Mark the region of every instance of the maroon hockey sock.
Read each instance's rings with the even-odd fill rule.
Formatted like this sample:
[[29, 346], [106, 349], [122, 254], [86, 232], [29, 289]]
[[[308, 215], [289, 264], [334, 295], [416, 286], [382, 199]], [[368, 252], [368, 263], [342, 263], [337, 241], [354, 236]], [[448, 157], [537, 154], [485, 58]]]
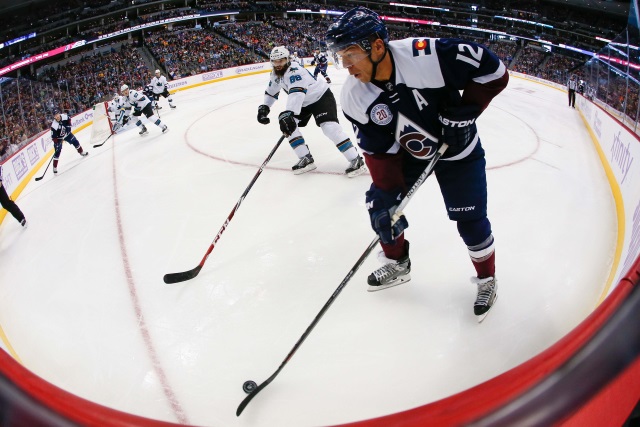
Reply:
[[480, 260], [472, 259], [472, 261], [477, 273], [477, 277], [481, 279], [489, 277], [495, 277], [495, 251], [488, 256], [484, 259]]
[[57, 168], [58, 163], [58, 159], [54, 159], [53, 162], [53, 168]]
[[404, 233], [396, 239], [394, 244], [385, 244], [381, 242], [380, 244], [386, 257], [392, 260], [397, 260], [401, 258], [406, 255]]

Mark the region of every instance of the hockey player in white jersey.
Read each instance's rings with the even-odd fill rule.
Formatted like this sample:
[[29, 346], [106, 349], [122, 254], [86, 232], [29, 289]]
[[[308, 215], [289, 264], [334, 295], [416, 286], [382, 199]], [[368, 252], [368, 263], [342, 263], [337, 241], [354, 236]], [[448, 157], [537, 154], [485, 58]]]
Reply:
[[153, 97], [154, 95], [153, 104], [153, 108], [159, 109], [163, 108], [159, 106], [158, 107], [157, 102], [161, 96], [167, 98], [169, 104], [172, 109], [177, 108], [173, 103], [171, 95], [168, 90], [168, 83], [165, 76], [162, 76], [160, 70], [155, 70], [155, 75], [152, 79], [150, 84], [153, 88]]
[[121, 87], [121, 93], [125, 99], [126, 103], [125, 105], [129, 105], [133, 110], [133, 116], [138, 118], [135, 125], [141, 128], [139, 134], [143, 136], [149, 133], [146, 127], [139, 118], [143, 113], [147, 119], [162, 129], [162, 133], [166, 133], [168, 129], [167, 125], [163, 124], [160, 119], [153, 113], [152, 106], [152, 102], [149, 97], [135, 90], [129, 89], [128, 85], [124, 84]]
[[278, 98], [281, 89], [288, 94], [286, 108], [278, 117], [280, 129], [288, 138], [289, 143], [299, 160], [292, 168], [294, 174], [301, 174], [316, 169], [316, 165], [299, 127], [305, 127], [313, 115], [317, 125], [322, 131], [336, 146], [349, 162], [349, 167], [344, 171], [347, 176], [352, 177], [362, 174], [367, 170], [362, 158], [346, 133], [339, 124], [338, 120], [336, 103], [333, 94], [324, 80], [318, 80], [307, 70], [295, 63], [291, 62], [289, 51], [282, 45], [271, 50], [270, 58], [273, 69], [270, 75], [270, 80], [265, 92], [264, 103], [258, 107], [257, 120], [262, 124], [270, 124], [268, 116], [271, 107]]
[[295, 62], [301, 66], [304, 67], [304, 62], [303, 58], [300, 58], [298, 52], [294, 51], [292, 55], [291, 56], [291, 62]]
[[[109, 102], [109, 113], [113, 113], [113, 117], [112, 121], [114, 122], [112, 127], [114, 132], [120, 132], [129, 123], [131, 118], [132, 108], [126, 100], [126, 98], [116, 93], [112, 101]], [[110, 117], [111, 120], [111, 114]]]
[[478, 286], [473, 312], [481, 322], [497, 299], [494, 239], [487, 213], [487, 187], [485, 154], [476, 127], [476, 120], [494, 98], [507, 86], [509, 75], [506, 68], [496, 55], [482, 45], [459, 39], [433, 39], [421, 37], [390, 41], [386, 25], [376, 13], [363, 7], [357, 7], [342, 15], [327, 31], [326, 42], [331, 52], [337, 52], [349, 74], [341, 93], [341, 105], [346, 117], [354, 126], [359, 144], [374, 182], [366, 193], [366, 203], [372, 228], [379, 235], [386, 263], [368, 277], [369, 291], [375, 291], [410, 281], [409, 241], [404, 238], [408, 223], [404, 215], [395, 211], [400, 200], [417, 180], [443, 143], [448, 147], [433, 169], [450, 220], [456, 222], [458, 232], [466, 246], [476, 274], [471, 281]]

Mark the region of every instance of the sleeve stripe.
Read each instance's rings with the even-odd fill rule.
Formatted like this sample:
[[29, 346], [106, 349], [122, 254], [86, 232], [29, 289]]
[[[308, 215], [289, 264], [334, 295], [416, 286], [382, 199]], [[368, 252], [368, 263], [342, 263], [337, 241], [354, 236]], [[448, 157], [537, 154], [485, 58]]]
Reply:
[[480, 84], [484, 84], [498, 79], [502, 77], [506, 71], [506, 67], [504, 65], [502, 61], [500, 61], [500, 64], [497, 70], [493, 73], [478, 77], [473, 79], [473, 81]]
[[295, 88], [290, 88], [289, 93], [289, 94], [298, 92], [307, 93], [307, 90], [305, 88], [299, 87], [293, 87]]

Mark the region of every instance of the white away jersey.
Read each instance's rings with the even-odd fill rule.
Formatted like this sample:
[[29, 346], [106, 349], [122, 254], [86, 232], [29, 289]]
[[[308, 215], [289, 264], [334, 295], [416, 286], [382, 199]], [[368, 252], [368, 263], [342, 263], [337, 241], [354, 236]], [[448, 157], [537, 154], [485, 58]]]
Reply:
[[285, 91], [288, 95], [286, 109], [294, 112], [294, 114], [299, 114], [303, 106], [307, 106], [316, 102], [321, 98], [328, 88], [328, 85], [324, 79], [317, 80], [308, 70], [293, 61], [285, 73], [283, 77], [278, 77], [273, 70], [270, 75], [270, 80], [264, 96], [264, 104], [271, 107], [278, 98], [281, 89]]
[[153, 86], [153, 93], [158, 94], [163, 93], [168, 84], [165, 76], [160, 76], [159, 78], [155, 76], [152, 79], [150, 84]]
[[[473, 86], [473, 90], [464, 99], [483, 108], [507, 85], [508, 75], [504, 64], [484, 46], [469, 41], [453, 39], [410, 38], [389, 42], [389, 50], [392, 56], [393, 68], [390, 80], [382, 84], [363, 83], [353, 77], [347, 78], [341, 93], [341, 104], [346, 117], [353, 124], [360, 148], [367, 153], [396, 153], [402, 148], [415, 157], [425, 159], [432, 157], [436, 152], [441, 129], [437, 114], [447, 106], [458, 106], [461, 100], [460, 91]], [[474, 148], [478, 141], [477, 137], [462, 153], [450, 149], [442, 156], [452, 160], [463, 157]]]
[[138, 91], [130, 89], [128, 97], [123, 96], [122, 98], [126, 101], [125, 106], [127, 102], [131, 107], [141, 110], [151, 102], [148, 97], [142, 93]]

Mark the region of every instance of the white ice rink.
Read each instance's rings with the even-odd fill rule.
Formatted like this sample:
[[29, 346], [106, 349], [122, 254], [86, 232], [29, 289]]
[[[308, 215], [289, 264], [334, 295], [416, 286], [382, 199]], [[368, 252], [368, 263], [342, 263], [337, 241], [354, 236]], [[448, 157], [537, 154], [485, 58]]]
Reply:
[[[488, 156], [489, 212], [495, 238], [499, 301], [486, 320], [478, 325], [472, 307], [477, 292], [468, 279], [475, 274], [465, 246], [447, 217], [435, 179], [429, 178], [405, 210], [409, 223], [413, 281], [375, 294], [366, 291], [366, 276], [379, 265], [374, 251], [276, 379], [254, 398], [240, 418], [234, 412], [245, 396], [241, 386], [248, 378], [263, 383], [278, 367], [374, 237], [363, 201], [370, 175], [350, 179], [342, 174], [348, 163], [312, 122], [303, 131], [319, 169], [297, 177], [289, 170], [297, 159], [286, 142], [282, 144], [236, 213], [199, 275], [188, 282], [166, 285], [162, 276], [196, 267], [235, 204], [280, 136], [276, 115], [285, 108], [284, 93], [271, 111], [271, 125], [263, 126], [255, 120], [268, 77], [262, 74], [203, 86], [174, 94], [175, 111], [162, 98], [161, 118], [171, 129], [167, 135], [148, 123], [149, 135], [141, 138], [135, 129], [115, 136], [99, 149], [91, 148], [89, 128], [76, 134], [90, 155], [83, 159], [66, 143], [55, 178], [49, 169], [43, 181], [30, 183], [17, 200], [30, 225], [25, 230], [9, 215], [0, 227], [0, 324], [14, 353], [27, 368], [61, 388], [102, 405], [154, 419], [205, 426], [293, 426], [332, 425], [394, 413], [432, 402], [479, 384], [531, 358], [565, 335], [591, 312], [605, 292], [615, 247], [617, 229], [614, 201], [600, 161], [578, 111], [567, 107], [566, 93], [514, 77], [479, 120], [480, 136]], [[330, 69], [337, 100], [347, 72]], [[346, 119], [341, 124], [352, 135]]]

